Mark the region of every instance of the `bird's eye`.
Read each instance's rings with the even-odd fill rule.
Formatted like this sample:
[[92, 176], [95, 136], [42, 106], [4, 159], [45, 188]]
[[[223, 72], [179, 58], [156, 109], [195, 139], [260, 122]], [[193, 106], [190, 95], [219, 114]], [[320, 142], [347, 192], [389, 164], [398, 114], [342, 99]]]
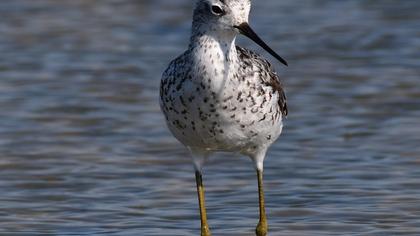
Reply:
[[212, 13], [215, 15], [220, 16], [224, 14], [225, 13], [223, 9], [219, 6], [215, 5], [214, 4], [211, 8]]

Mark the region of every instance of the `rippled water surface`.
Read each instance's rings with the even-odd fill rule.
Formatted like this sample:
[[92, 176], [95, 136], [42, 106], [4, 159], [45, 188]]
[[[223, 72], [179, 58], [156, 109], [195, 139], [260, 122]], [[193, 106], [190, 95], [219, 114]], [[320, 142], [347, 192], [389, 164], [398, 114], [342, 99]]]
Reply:
[[[0, 235], [116, 235], [175, 236], [198, 235], [199, 222], [193, 169], [186, 151], [168, 132], [158, 106], [158, 86], [161, 73], [170, 61], [187, 47], [193, 1], [145, 0], [13, 0], [0, 3]], [[266, 199], [271, 235], [420, 235], [420, 2], [413, 0], [301, 0], [255, 0], [251, 19], [256, 31], [289, 61], [290, 67], [276, 66], [286, 87], [290, 110], [283, 134], [271, 149], [266, 160]], [[205, 179], [209, 220], [214, 235], [253, 235], [258, 215], [256, 178], [250, 159], [221, 154], [211, 159], [205, 169]], [[247, 40], [239, 38], [239, 44], [263, 52]]]

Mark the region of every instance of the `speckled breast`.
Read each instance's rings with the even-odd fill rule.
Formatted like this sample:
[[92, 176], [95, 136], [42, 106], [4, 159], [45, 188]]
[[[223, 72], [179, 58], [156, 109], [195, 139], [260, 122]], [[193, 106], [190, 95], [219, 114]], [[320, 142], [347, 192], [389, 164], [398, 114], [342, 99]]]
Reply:
[[272, 87], [261, 83], [258, 73], [250, 74], [243, 76], [238, 72], [226, 77], [222, 84], [215, 82], [214, 76], [204, 74], [198, 75], [191, 72], [183, 74], [171, 73], [167, 74], [161, 85], [161, 105], [169, 128], [176, 138], [186, 146], [212, 150], [227, 151], [250, 152], [258, 147], [269, 145], [280, 135], [282, 127], [282, 115], [278, 103], [279, 95]]

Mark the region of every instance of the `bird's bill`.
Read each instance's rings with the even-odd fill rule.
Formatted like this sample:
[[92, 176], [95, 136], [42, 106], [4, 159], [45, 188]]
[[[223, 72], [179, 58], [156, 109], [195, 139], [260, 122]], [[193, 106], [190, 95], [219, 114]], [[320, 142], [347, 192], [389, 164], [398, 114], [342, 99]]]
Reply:
[[240, 33], [246, 36], [252, 40], [264, 49], [274, 57], [282, 63], [287, 66], [288, 66], [288, 64], [286, 60], [285, 60], [280, 56], [265, 43], [253, 30], [248, 23], [243, 23], [238, 26], [234, 26], [240, 31]]

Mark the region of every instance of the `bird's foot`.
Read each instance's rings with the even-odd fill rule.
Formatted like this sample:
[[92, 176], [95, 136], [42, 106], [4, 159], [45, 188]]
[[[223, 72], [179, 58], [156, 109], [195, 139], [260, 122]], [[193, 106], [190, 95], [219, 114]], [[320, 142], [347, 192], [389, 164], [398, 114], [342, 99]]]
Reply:
[[211, 233], [209, 228], [208, 225], [205, 225], [201, 227], [201, 236], [211, 236]]
[[256, 236], [266, 236], [267, 234], [268, 229], [268, 225], [266, 220], [262, 221], [260, 221], [257, 226], [256, 229]]

